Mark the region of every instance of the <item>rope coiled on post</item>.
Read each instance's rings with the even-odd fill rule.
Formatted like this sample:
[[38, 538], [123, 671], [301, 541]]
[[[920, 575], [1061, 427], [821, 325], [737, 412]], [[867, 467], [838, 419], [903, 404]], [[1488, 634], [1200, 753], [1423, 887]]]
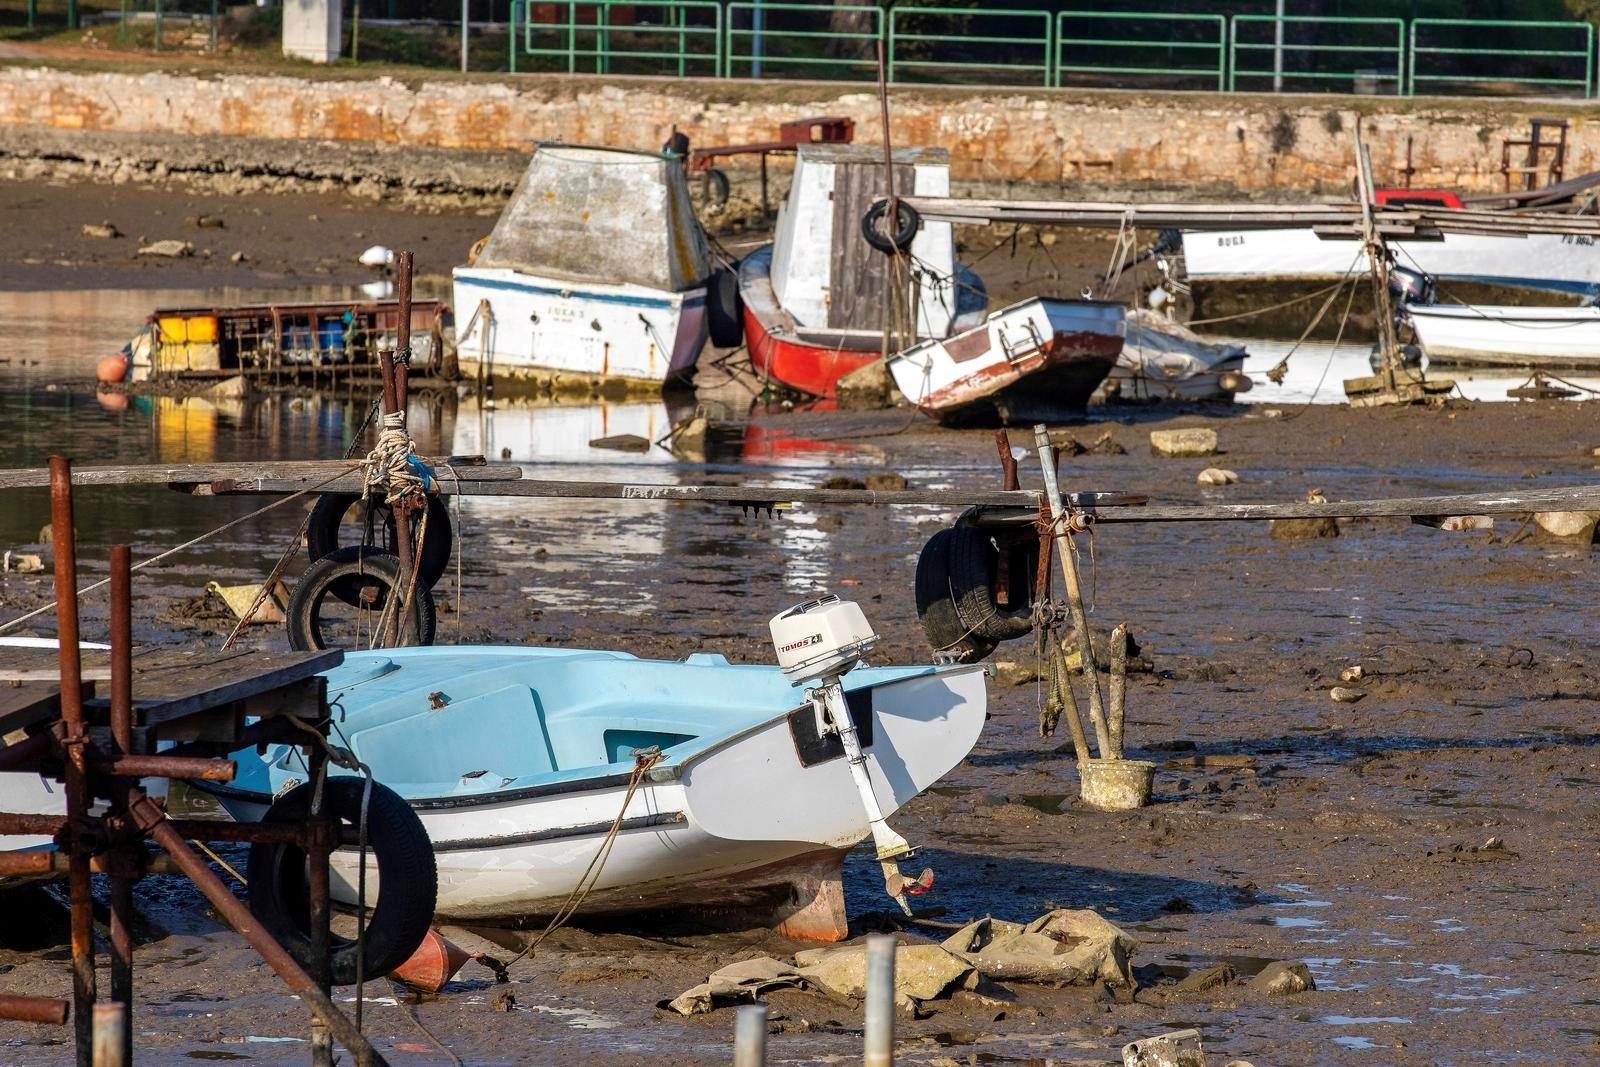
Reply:
[[381, 493], [386, 503], [392, 506], [415, 494], [419, 498], [425, 493], [427, 484], [426, 469], [415, 457], [415, 445], [406, 428], [404, 412], [390, 412], [383, 415], [382, 426], [374, 447], [364, 460], [365, 480], [368, 494]]

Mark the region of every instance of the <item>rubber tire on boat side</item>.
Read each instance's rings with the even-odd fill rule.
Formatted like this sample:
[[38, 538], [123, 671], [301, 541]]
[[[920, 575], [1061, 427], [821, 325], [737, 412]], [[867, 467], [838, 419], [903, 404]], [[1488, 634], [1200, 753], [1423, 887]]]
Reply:
[[920, 213], [904, 202], [897, 203], [895, 216], [897, 227], [893, 234], [885, 234], [878, 226], [889, 210], [889, 200], [881, 200], [874, 203], [862, 217], [861, 228], [864, 239], [876, 250], [887, 255], [892, 255], [909, 249], [921, 225]]
[[980, 660], [994, 650], [996, 642], [969, 631], [962, 620], [952, 595], [949, 574], [949, 547], [952, 530], [942, 528], [932, 536], [919, 554], [915, 582], [915, 602], [919, 620], [934, 651], [951, 653], [958, 662], [969, 663]]
[[1034, 575], [1026, 562], [1032, 553], [1012, 549], [1013, 588], [1028, 591], [1015, 607], [1005, 608], [996, 603], [993, 591], [999, 552], [991, 534], [979, 527], [958, 525], [951, 529], [950, 556], [950, 584], [958, 612], [975, 633], [996, 642], [1010, 640], [1028, 635], [1034, 630], [1031, 592]]
[[[373, 781], [367, 820], [368, 849], [378, 869], [380, 890], [363, 936], [365, 953], [364, 980], [376, 979], [400, 967], [417, 949], [428, 931], [437, 903], [437, 867], [432, 845], [418, 815], [400, 795]], [[247, 866], [249, 908], [255, 917], [305, 968], [310, 969], [309, 890], [304, 849], [292, 844], [252, 844]], [[343, 827], [358, 828], [365, 780], [356, 776], [338, 775], [326, 778], [323, 796], [324, 810]], [[309, 810], [314, 786], [306, 782], [275, 800], [262, 822], [303, 824]], [[334, 985], [350, 985], [356, 983], [357, 943], [333, 934], [331, 941], [331, 969]]]
[[719, 268], [712, 273], [707, 285], [706, 306], [710, 340], [713, 345], [719, 348], [735, 348], [742, 344], [744, 339], [742, 305], [737, 274], [730, 270]]
[[[447, 570], [453, 546], [453, 532], [448, 506], [440, 496], [431, 493], [427, 498], [428, 502], [426, 534], [422, 541], [421, 559], [418, 568], [418, 582], [431, 589]], [[326, 557], [341, 547], [339, 531], [348, 509], [362, 499], [358, 494], [324, 493], [317, 497], [307, 524], [306, 543], [309, 559], [314, 562]], [[389, 540], [381, 547], [388, 549], [394, 542], [394, 523], [392, 507], [380, 501], [374, 507]], [[350, 604], [338, 590], [334, 596]]]
[[[397, 556], [366, 546], [348, 546], [336, 550], [311, 564], [293, 590], [287, 612], [287, 627], [290, 647], [298, 652], [326, 649], [320, 625], [320, 605], [329, 595], [352, 605], [362, 584], [370, 582], [383, 587], [371, 605], [376, 618], [391, 591], [397, 588], [404, 590]], [[432, 594], [418, 578], [400, 645], [432, 645], [436, 631], [436, 614]]]

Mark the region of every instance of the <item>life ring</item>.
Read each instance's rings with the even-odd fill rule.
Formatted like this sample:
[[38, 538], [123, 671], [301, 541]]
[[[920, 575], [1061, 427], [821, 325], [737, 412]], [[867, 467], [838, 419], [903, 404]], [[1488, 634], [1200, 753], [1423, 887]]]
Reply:
[[733, 271], [720, 268], [713, 272], [708, 282], [706, 303], [710, 342], [718, 348], [736, 348], [744, 342], [742, 303], [737, 276]]
[[720, 212], [727, 204], [730, 197], [730, 182], [725, 172], [717, 168], [709, 168], [701, 173], [701, 192], [704, 205], [709, 212]]
[[890, 200], [879, 200], [872, 205], [861, 220], [861, 230], [866, 241], [875, 249], [887, 255], [893, 255], [906, 252], [910, 247], [921, 225], [920, 213], [904, 202], [897, 202], [895, 206], [895, 218], [896, 228], [893, 234], [887, 234], [879, 227], [890, 209]]
[[[397, 588], [403, 593], [409, 582], [409, 575], [402, 576], [398, 556], [368, 546], [349, 546], [338, 549], [311, 564], [293, 590], [287, 612], [287, 627], [290, 647], [298, 652], [330, 648], [345, 635], [331, 633], [322, 612], [330, 597], [366, 611], [374, 623]], [[436, 618], [432, 594], [418, 577], [397, 643], [402, 646], [431, 645], [435, 638]]]
[[[378, 894], [363, 934], [364, 979], [378, 978], [400, 967], [416, 950], [428, 932], [437, 901], [437, 869], [432, 845], [418, 815], [400, 795], [379, 783], [372, 782], [366, 822], [369, 853], [379, 872]], [[256, 918], [303, 967], [311, 968], [309, 905], [305, 850], [295, 843], [252, 844], [247, 867], [249, 908]], [[365, 778], [338, 775], [328, 777], [323, 786], [323, 808], [341, 829], [359, 829]], [[310, 809], [314, 783], [301, 784], [274, 801], [262, 822], [304, 824]], [[331, 978], [337, 986], [357, 982], [357, 942], [334, 934], [330, 941]]]
[[978, 661], [995, 649], [997, 642], [970, 630], [962, 619], [951, 591], [949, 564], [949, 550], [952, 534], [951, 529], [941, 529], [930, 538], [919, 554], [914, 585], [916, 610], [926, 636], [934, 651], [950, 654], [957, 662], [968, 663]]
[[[996, 642], [1023, 637], [1033, 631], [1032, 593], [1037, 555], [1036, 543], [1022, 542], [1000, 548], [989, 532], [974, 526], [958, 525], [952, 528], [949, 555], [950, 585], [959, 616], [974, 632]], [[1023, 593], [1012, 597], [1009, 605], [1003, 607], [996, 602], [994, 589], [1001, 550], [1008, 553], [1011, 589]]]
[[[429, 493], [426, 524], [418, 566], [418, 583], [431, 589], [444, 574], [448, 566], [453, 546], [453, 531], [448, 507], [440, 496]], [[308, 521], [306, 539], [308, 557], [313, 562], [326, 557], [341, 547], [340, 528], [349, 509], [365, 498], [357, 494], [327, 493], [318, 496]], [[382, 518], [381, 538], [376, 546], [388, 552], [395, 552], [395, 530], [393, 510], [386, 502], [366, 497], [373, 502], [367, 519]], [[333, 595], [345, 603], [351, 603], [343, 586], [333, 589]], [[417, 532], [421, 527], [417, 523], [413, 528], [413, 545], [417, 544]], [[369, 525], [362, 532], [363, 539], [373, 526]]]

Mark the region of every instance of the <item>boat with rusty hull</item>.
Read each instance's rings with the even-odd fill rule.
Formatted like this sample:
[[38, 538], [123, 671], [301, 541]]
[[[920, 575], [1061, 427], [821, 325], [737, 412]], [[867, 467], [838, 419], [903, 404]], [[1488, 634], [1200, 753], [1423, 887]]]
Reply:
[[981, 325], [944, 340], [928, 340], [889, 357], [888, 369], [901, 393], [923, 412], [947, 423], [1051, 421], [1084, 415], [1089, 401], [1115, 365], [1124, 345], [1127, 312], [1122, 304], [1088, 300], [1061, 300], [1035, 297], [994, 312]]
[[[723, 925], [771, 925], [790, 936], [835, 941], [847, 935], [841, 881], [843, 856], [871, 830], [838, 734], [823, 732], [805, 694], [777, 667], [731, 664], [720, 655], [697, 653], [677, 662], [642, 660], [621, 652], [481, 646], [351, 652], [327, 676], [330, 700], [343, 709], [339, 727], [355, 755], [415, 809], [432, 840], [437, 860], [439, 917], [460, 921], [520, 924], [552, 915], [577, 891], [592, 860], [616, 827], [610, 852], [581, 906], [586, 917], [688, 909]], [[843, 682], [878, 804], [889, 815], [954, 768], [972, 750], [986, 719], [985, 675], [982, 666], [856, 668]], [[277, 746], [235, 753], [240, 768], [234, 783], [203, 785], [241, 821], [260, 818], [278, 793], [309, 777], [296, 748]], [[334, 856], [334, 896], [347, 902], [355, 898], [357, 856], [348, 849]], [[378, 871], [369, 865], [369, 896]]]

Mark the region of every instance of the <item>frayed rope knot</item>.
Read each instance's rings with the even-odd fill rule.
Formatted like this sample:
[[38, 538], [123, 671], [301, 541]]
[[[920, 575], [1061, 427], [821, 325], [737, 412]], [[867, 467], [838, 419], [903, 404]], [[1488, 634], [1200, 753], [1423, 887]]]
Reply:
[[383, 494], [386, 503], [393, 505], [414, 494], [419, 497], [425, 494], [431, 473], [421, 461], [415, 458], [415, 445], [406, 428], [404, 412], [386, 413], [375, 445], [364, 461], [366, 486], [369, 494]]

